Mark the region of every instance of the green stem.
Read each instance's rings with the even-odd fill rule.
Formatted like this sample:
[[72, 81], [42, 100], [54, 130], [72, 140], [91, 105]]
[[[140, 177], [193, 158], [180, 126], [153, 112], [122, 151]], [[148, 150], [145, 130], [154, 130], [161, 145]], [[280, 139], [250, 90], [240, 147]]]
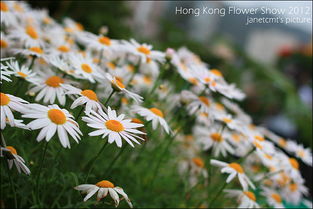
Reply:
[[17, 88], [15, 92], [15, 95], [18, 96], [19, 96], [20, 91], [23, 89], [24, 89], [23, 86], [25, 80], [20, 78], [18, 78], [17, 83]]
[[217, 193], [216, 195], [211, 201], [208, 206], [208, 208], [212, 208], [211, 207], [216, 200], [225, 188], [227, 185], [227, 183], [226, 180], [224, 184]]
[[110, 173], [112, 168], [115, 163], [119, 158], [122, 154], [126, 147], [126, 145], [121, 148], [123, 149], [120, 149], [119, 153], [118, 153], [107, 168], [105, 172], [105, 175], [108, 176], [109, 176]]
[[170, 146], [179, 132], [179, 130], [177, 130], [177, 131], [174, 136], [173, 136], [169, 139], [168, 143], [160, 156], [158, 160], [156, 168], [155, 168], [151, 184], [152, 186], [154, 182], [154, 180], [156, 177], [160, 167], [162, 161]]
[[101, 49], [99, 57], [99, 61], [98, 65], [101, 65], [101, 61], [103, 56], [103, 49]]
[[269, 173], [263, 177], [259, 180], [256, 182], [261, 182], [265, 179], [277, 174], [283, 171], [283, 169], [273, 172]]
[[10, 171], [8, 163], [6, 163], [6, 166], [9, 180], [11, 189], [13, 193], [14, 199], [14, 204], [15, 208], [18, 208], [17, 201], [17, 197], [16, 192], [11, 176], [11, 171]]
[[28, 68], [31, 70], [31, 69], [34, 64], [35, 59], [38, 58], [36, 56], [32, 56], [32, 59], [30, 64]]
[[84, 106], [81, 107], [83, 108], [81, 108], [79, 113], [78, 114], [76, 118], [78, 120], [80, 116], [84, 109]]
[[36, 192], [37, 200], [39, 203], [39, 184], [41, 172], [43, 165], [44, 160], [45, 158], [48, 145], [48, 142], [46, 142], [44, 146], [44, 148], [43, 152], [39, 169], [36, 179]]
[[114, 88], [105, 102], [104, 106], [107, 106], [108, 103], [111, 98], [115, 92]]
[[95, 163], [95, 162], [102, 152], [108, 143], [108, 142], [107, 140], [105, 144], [104, 142], [104, 144], [97, 154], [94, 159], [91, 163], [92, 163], [89, 170], [85, 180], [85, 183], [87, 183], [89, 176], [92, 170]]

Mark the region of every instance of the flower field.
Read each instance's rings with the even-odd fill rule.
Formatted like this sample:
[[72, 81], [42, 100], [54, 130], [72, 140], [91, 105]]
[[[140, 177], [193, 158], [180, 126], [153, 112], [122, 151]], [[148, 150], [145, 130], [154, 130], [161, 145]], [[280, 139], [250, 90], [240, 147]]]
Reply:
[[134, 39], [124, 40], [108, 37], [104, 29], [97, 34], [86, 31], [83, 25], [70, 18], [58, 21], [49, 16], [47, 11], [33, 8], [25, 2], [1, 1], [1, 91], [0, 96], [1, 118], [1, 193], [0, 204], [1, 208], [143, 208], [260, 208], [283, 208], [289, 205], [311, 207], [310, 195], [300, 171], [300, 162], [312, 166], [312, 150], [293, 140], [284, 138], [264, 127], [254, 124], [253, 119], [240, 106], [240, 102], [245, 100], [246, 94], [222, 74], [228, 69], [217, 69], [202, 61], [200, 56], [184, 47], [162, 51], [147, 43], [142, 43]]

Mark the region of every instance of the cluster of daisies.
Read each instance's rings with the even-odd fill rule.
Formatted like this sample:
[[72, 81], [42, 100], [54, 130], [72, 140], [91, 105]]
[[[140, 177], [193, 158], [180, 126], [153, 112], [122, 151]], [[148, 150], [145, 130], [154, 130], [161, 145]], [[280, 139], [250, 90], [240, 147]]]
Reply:
[[[115, 143], [117, 147], [141, 145], [145, 140], [147, 134], [144, 126], [151, 126], [154, 131], [159, 132], [158, 139], [153, 139], [150, 143], [163, 143], [162, 137], [169, 135], [179, 143], [172, 150], [178, 153], [178, 171], [182, 177], [189, 173], [190, 186], [196, 185], [201, 178], [208, 179], [207, 166], [218, 166], [221, 172], [230, 174], [224, 182], [239, 181], [239, 188], [223, 190], [230, 196], [238, 199], [240, 207], [259, 207], [255, 192], [256, 187], [262, 190], [260, 195], [266, 197], [268, 204], [274, 207], [283, 207], [283, 200], [297, 205], [308, 192], [300, 173], [298, 159], [312, 167], [312, 152], [291, 140], [283, 139], [265, 128], [254, 125], [251, 118], [233, 101], [244, 99], [245, 94], [233, 84], [227, 83], [221, 71], [211, 68], [196, 55], [185, 48], [168, 49], [164, 52], [154, 50], [151, 45], [141, 44], [134, 40], [115, 40], [106, 36], [105, 30], [101, 30], [98, 35], [85, 31], [82, 25], [66, 17], [61, 24], [51, 18], [46, 10], [36, 10], [31, 8], [25, 2], [1, 1], [1, 86], [5, 89], [15, 89], [14, 93], [0, 92], [1, 122], [1, 131], [9, 127], [31, 131], [37, 130], [36, 141], [58, 140], [64, 148], [71, 148], [72, 139], [78, 144], [83, 136], [100, 136], [110, 144]], [[96, 194], [98, 201], [110, 194], [117, 207], [122, 198], [132, 207], [130, 200], [125, 192], [108, 180], [103, 180], [95, 184], [82, 184], [74, 188], [86, 194], [84, 202]], [[32, 174], [26, 162], [17, 152], [18, 148], [6, 144], [6, 137], [10, 142], [10, 137], [1, 135], [1, 156], [7, 160], [9, 168], [13, 169], [13, 163], [19, 173]], [[186, 134], [176, 126], [180, 121], [174, 121], [183, 112], [187, 113], [179, 120], [192, 121], [191, 133]], [[210, 157], [228, 157], [235, 161], [225, 162], [211, 159], [210, 165], [205, 165], [200, 153], [211, 152]], [[178, 75], [175, 79], [182, 79], [186, 85], [180, 89], [175, 88], [175, 80], [166, 79], [166, 73]], [[90, 129], [89, 133], [83, 133], [79, 127], [84, 122]]]

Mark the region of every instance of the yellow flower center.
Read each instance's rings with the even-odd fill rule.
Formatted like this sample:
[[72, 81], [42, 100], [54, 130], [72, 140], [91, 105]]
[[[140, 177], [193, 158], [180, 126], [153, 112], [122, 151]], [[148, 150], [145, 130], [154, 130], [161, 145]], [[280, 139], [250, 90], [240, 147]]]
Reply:
[[18, 75], [24, 78], [26, 78], [28, 75], [22, 72], [17, 72]]
[[305, 155], [305, 152], [303, 150], [299, 150], [297, 153], [297, 155], [301, 157], [302, 159]]
[[50, 24], [52, 22], [51, 18], [47, 17], [46, 16], [43, 20], [43, 23], [46, 24]]
[[7, 149], [12, 153], [10, 154], [15, 154], [16, 156], [17, 152], [16, 149], [12, 146], [6, 146], [6, 150]]
[[118, 88], [123, 89], [125, 88], [125, 86], [120, 79], [116, 78], [115, 79], [115, 83], [114, 86], [115, 84]]
[[104, 37], [100, 37], [98, 40], [101, 44], [109, 46], [111, 45], [111, 41], [110, 38], [103, 36]]
[[84, 72], [88, 73], [92, 73], [93, 71], [91, 67], [87, 64], [82, 64], [81, 67]]
[[43, 50], [41, 48], [37, 47], [32, 47], [28, 49], [31, 51], [39, 54], [43, 54]]
[[273, 157], [272, 156], [268, 154], [264, 154], [264, 157], [270, 160], [272, 160]]
[[210, 103], [209, 99], [203, 96], [199, 96], [199, 100], [207, 106], [211, 105], [210, 104]]
[[281, 203], [282, 201], [282, 200], [279, 194], [275, 193], [274, 192], [271, 196], [276, 202]]
[[244, 173], [244, 171], [240, 164], [236, 163], [230, 163], [228, 166], [232, 168], [238, 172], [239, 173]]
[[35, 29], [31, 26], [27, 26], [25, 32], [33, 39], [38, 39], [38, 35]]
[[150, 84], [152, 83], [152, 79], [148, 76], [144, 76], [143, 79], [144, 83], [149, 85]]
[[96, 64], [100, 63], [100, 59], [97, 58], [93, 58], [93, 63], [97, 63]]
[[162, 111], [157, 108], [150, 108], [149, 110], [156, 115], [160, 117], [164, 118], [164, 115]]
[[205, 112], [202, 112], [201, 111], [200, 116], [207, 117], [209, 116], [209, 114]]
[[258, 165], [252, 165], [251, 168], [253, 172], [259, 172], [260, 170], [260, 166]]
[[216, 133], [212, 133], [210, 136], [212, 140], [216, 141], [217, 142], [222, 142], [223, 140], [222, 136], [220, 135], [222, 134]]
[[205, 76], [204, 81], [207, 83], [211, 82], [211, 78], [207, 77], [206, 78]]
[[255, 136], [255, 139], [259, 141], [265, 141], [264, 137], [260, 136]]
[[232, 119], [228, 118], [223, 118], [222, 121], [226, 123], [228, 123], [232, 122]]
[[277, 181], [279, 185], [283, 187], [284, 186], [290, 181], [290, 177], [287, 175], [285, 174], [287, 173], [280, 173], [280, 177]]
[[128, 104], [128, 99], [124, 97], [123, 98], [122, 96], [121, 101], [123, 104]]
[[116, 68], [116, 65], [115, 64], [111, 62], [107, 62], [106, 65], [107, 67], [113, 70], [117, 69]]
[[9, 9], [6, 3], [5, 3], [1, 1], [0, 4], [0, 9], [2, 12], [6, 12], [10, 10]]
[[290, 184], [289, 187], [290, 191], [294, 192], [298, 189], [298, 185], [294, 183]]
[[137, 48], [137, 51], [146, 55], [149, 55], [151, 52], [148, 48], [144, 46], [141, 46]]
[[135, 68], [134, 65], [129, 64], [128, 66], [127, 64], [127, 70], [131, 72], [134, 72]]
[[140, 119], [136, 118], [132, 118], [131, 122], [136, 123], [143, 124], [143, 123]]
[[237, 142], [241, 141], [240, 140], [240, 135], [238, 134], [232, 134], [232, 139]]
[[254, 201], [256, 201], [256, 198], [253, 192], [247, 191], [242, 192], [250, 199]]
[[84, 30], [84, 26], [80, 23], [75, 23], [76, 29], [80, 31]]
[[217, 109], [220, 110], [224, 110], [224, 106], [222, 104], [218, 103], [215, 104]]
[[64, 30], [69, 33], [72, 33], [73, 32], [73, 28], [67, 27], [65, 27]]
[[18, 4], [20, 3], [14, 3], [14, 9], [18, 12], [24, 12], [24, 9]]
[[84, 96], [85, 96], [91, 100], [98, 101], [98, 100], [97, 96], [95, 92], [91, 90], [84, 90], [80, 92], [82, 93], [81, 94]]
[[253, 130], [257, 127], [253, 124], [250, 124], [248, 125], [249, 129]]
[[279, 138], [278, 144], [282, 147], [286, 147], [287, 143], [285, 139], [281, 138], [280, 140]]
[[58, 109], [50, 109], [48, 112], [48, 116], [50, 120], [54, 123], [58, 125], [62, 125], [62, 124], [66, 123], [66, 115], [63, 113], [64, 112]]
[[66, 45], [62, 45], [58, 47], [58, 50], [65, 53], [70, 51], [69, 47], [65, 46]]
[[297, 170], [299, 169], [299, 164], [297, 160], [293, 158], [289, 158], [289, 161], [292, 167]]
[[257, 148], [262, 150], [263, 148], [263, 146], [256, 140], [254, 140], [253, 144], [254, 144], [256, 148], [257, 146]]
[[7, 94], [1, 93], [0, 94], [0, 105], [3, 106], [8, 105], [10, 103], [10, 99], [9, 96], [5, 95]]
[[221, 77], [222, 75], [222, 74], [219, 70], [215, 69], [212, 69], [210, 72], [217, 76]]
[[201, 168], [205, 167], [204, 166], [204, 163], [202, 159], [197, 157], [196, 157], [192, 159], [193, 163], [197, 166]]
[[116, 132], [120, 132], [124, 130], [125, 129], [123, 125], [123, 124], [116, 120], [109, 120], [105, 122], [105, 126], [110, 130]]
[[0, 43], [1, 48], [7, 48], [8, 47], [8, 43], [4, 40], [3, 41], [1, 38]]
[[191, 84], [196, 85], [198, 84], [198, 80], [194, 78], [189, 78], [188, 80]]
[[46, 65], [47, 63], [43, 58], [39, 58], [38, 61], [41, 65]]
[[46, 85], [51, 86], [49, 87], [53, 87], [55, 88], [60, 86], [60, 84], [64, 83], [64, 80], [61, 78], [57, 76], [52, 76], [50, 77], [45, 81]]
[[115, 187], [114, 184], [109, 181], [105, 180], [103, 180], [101, 181], [97, 183], [96, 182], [96, 186], [104, 188], [114, 188]]

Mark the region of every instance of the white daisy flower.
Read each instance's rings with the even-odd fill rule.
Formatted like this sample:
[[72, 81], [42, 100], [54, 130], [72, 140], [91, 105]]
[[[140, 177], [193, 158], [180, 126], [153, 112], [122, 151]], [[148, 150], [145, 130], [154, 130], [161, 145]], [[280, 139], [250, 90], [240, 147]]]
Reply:
[[98, 67], [93, 63], [93, 61], [91, 57], [84, 57], [80, 54], [70, 54], [69, 56], [69, 60], [71, 64], [74, 68], [75, 69], [77, 74], [80, 75], [86, 79], [93, 83], [95, 83], [95, 80], [99, 80], [101, 83], [101, 79], [104, 77], [100, 74]]
[[163, 112], [159, 109], [154, 107], [150, 108], [150, 109], [139, 106], [135, 106], [133, 109], [135, 113], [139, 114], [139, 115], [144, 117], [147, 121], [152, 121], [152, 126], [155, 131], [156, 129], [158, 124], [160, 124], [166, 132], [167, 133], [169, 134], [171, 131], [166, 121], [165, 121]]
[[150, 60], [152, 59], [147, 59], [147, 62], [145, 63], [141, 63], [139, 67], [139, 71], [144, 74], [150, 77], [157, 78], [157, 77], [159, 74], [159, 67], [156, 61]]
[[1, 24], [3, 23], [4, 25], [9, 26], [15, 26], [17, 23], [16, 17], [12, 10], [13, 9], [9, 7], [8, 2], [2, 1], [0, 3], [1, 19]]
[[114, 141], [118, 147], [122, 147], [122, 139], [123, 139], [134, 148], [133, 142], [140, 144], [137, 139], [145, 140], [135, 134], [140, 134], [144, 135], [144, 133], [135, 128], [143, 127], [143, 124], [135, 123], [131, 122], [131, 119], [124, 119], [125, 115], [123, 114], [117, 116], [116, 111], [108, 107], [107, 114], [102, 111], [102, 109], [98, 109], [98, 113], [92, 110], [88, 115], [83, 117], [82, 120], [86, 122], [88, 126], [99, 130], [97, 130], [89, 133], [89, 136], [95, 136], [102, 135], [102, 139], [108, 136], [108, 141], [111, 145]]
[[190, 114], [193, 114], [199, 111], [200, 112], [210, 113], [212, 112], [211, 103], [210, 99], [208, 97], [204, 96], [199, 96], [193, 95], [192, 100], [187, 106], [187, 110], [188, 110]]
[[159, 51], [152, 50], [152, 45], [145, 44], [140, 44], [136, 41], [133, 39], [131, 39], [130, 42], [126, 41], [122, 42], [124, 43], [124, 46], [127, 52], [131, 53], [139, 57], [142, 63], [143, 62], [147, 62], [148, 59], [150, 59], [162, 62], [163, 60], [164, 62], [165, 55], [163, 52]]
[[18, 97], [12, 96], [14, 95], [7, 94], [0, 92], [0, 99], [1, 119], [1, 129], [3, 129], [6, 127], [6, 123], [7, 121], [10, 125], [11, 126], [15, 126], [14, 120], [14, 116], [12, 112], [12, 110], [18, 111], [19, 112], [23, 112], [26, 108], [25, 106], [28, 102]]
[[66, 94], [79, 96], [72, 104], [70, 108], [73, 109], [77, 107], [78, 106], [85, 105], [86, 113], [87, 114], [89, 114], [91, 110], [97, 111], [103, 107], [102, 103], [100, 102], [96, 93], [92, 90], [88, 89], [82, 90], [72, 86], [69, 86], [67, 90]]
[[[194, 129], [194, 135], [197, 136], [199, 143], [203, 145], [203, 150], [207, 150], [211, 148], [212, 146], [213, 154], [216, 158], [217, 157], [221, 154], [225, 157], [227, 156], [227, 152], [231, 154], [234, 154], [234, 150], [233, 148], [228, 141], [228, 139], [224, 137], [225, 135], [224, 136], [225, 133], [221, 133], [221, 131], [222, 127], [212, 126], [208, 127], [204, 127], [196, 126]], [[223, 130], [223, 132], [227, 131]]]
[[57, 68], [63, 72], [67, 74], [75, 77], [76, 78], [80, 79], [84, 79], [84, 77], [80, 75], [77, 74], [77, 70], [76, 72], [71, 65], [67, 62], [67, 60], [58, 56], [53, 55], [49, 55], [48, 57], [47, 55], [47, 61], [53, 66]]
[[300, 204], [300, 203], [303, 199], [303, 195], [308, 195], [308, 189], [304, 184], [304, 180], [301, 178], [295, 182], [291, 183], [283, 188], [282, 193], [284, 198], [286, 198], [286, 201], [296, 205]]
[[43, 49], [41, 47], [33, 46], [34, 47], [30, 47], [25, 49], [19, 49], [21, 48], [16, 49], [12, 49], [12, 52], [16, 54], [22, 54], [26, 56], [35, 56], [37, 57], [46, 59], [45, 53]]
[[265, 187], [262, 188], [263, 191], [260, 193], [264, 196], [265, 196], [269, 205], [274, 207], [277, 208], [285, 208], [283, 204], [283, 202], [280, 194], [273, 190]]
[[289, 173], [292, 178], [296, 179], [300, 177], [301, 177], [300, 168], [299, 162], [294, 158], [288, 158], [288, 156], [284, 155], [280, 155], [281, 157], [282, 164], [284, 165], [283, 168], [285, 171]]
[[1, 57], [5, 57], [7, 54], [11, 54], [9, 52], [13, 44], [11, 40], [2, 32], [0, 34], [0, 43]]
[[216, 117], [217, 120], [223, 122], [229, 129], [234, 130], [240, 133], [245, 134], [245, 129], [243, 127], [244, 124], [240, 121], [234, 118], [230, 115], [220, 115]]
[[106, 74], [106, 78], [111, 82], [112, 88], [116, 91], [120, 92], [120, 91], [124, 93], [126, 97], [130, 97], [135, 100], [136, 103], [141, 103], [143, 99], [144, 98], [139, 95], [129, 91], [130, 90], [127, 90], [125, 86], [120, 79], [116, 79], [118, 78], [112, 76], [111, 74], [107, 73]]
[[116, 40], [110, 39], [109, 37], [101, 35], [96, 35], [91, 33], [87, 33], [77, 38], [82, 42], [89, 48], [95, 49], [99, 51], [103, 50], [110, 53], [120, 48], [120, 43]]
[[41, 32], [38, 27], [28, 24], [26, 26], [16, 25], [16, 27], [9, 32], [11, 33], [7, 36], [11, 39], [16, 39], [27, 47], [38, 47], [43, 46], [43, 42], [41, 38]]
[[36, 104], [29, 104], [23, 114], [22, 117], [26, 118], [30, 118], [35, 119], [27, 125], [30, 129], [34, 130], [41, 129], [41, 130], [36, 140], [39, 142], [44, 139], [48, 142], [55, 134], [57, 131], [58, 137], [60, 142], [64, 148], [70, 148], [70, 144], [68, 134], [79, 144], [80, 136], [78, 135], [82, 135], [77, 122], [72, 118], [74, 118], [66, 109], [62, 109], [57, 105], [50, 105], [47, 107], [42, 105]]
[[295, 148], [291, 148], [295, 154], [296, 156], [296, 157], [300, 158], [303, 162], [312, 167], [312, 153], [310, 148], [304, 148], [303, 145], [301, 145], [295, 144], [297, 145], [293, 147]]
[[34, 101], [40, 101], [42, 98], [44, 103], [48, 103], [51, 104], [55, 103], [56, 97], [61, 105], [65, 105], [66, 101], [65, 91], [69, 88], [70, 84], [66, 84], [67, 80], [62, 78], [59, 76], [55, 75], [51, 72], [46, 70], [45, 74], [41, 73], [38, 82], [35, 86], [35, 87], [31, 88], [28, 92], [35, 93], [39, 92], [36, 97]]
[[255, 189], [255, 187], [248, 177], [246, 175], [243, 169], [240, 164], [236, 163], [228, 163], [230, 164], [220, 161], [216, 160], [212, 160], [209, 162], [213, 165], [220, 167], [222, 167], [221, 172], [222, 173], [228, 173], [230, 174], [225, 182], [228, 183], [234, 179], [237, 176], [240, 183], [243, 189], [244, 190], [248, 190], [249, 185], [252, 189]]
[[[185, 159], [184, 161], [180, 162], [180, 171], [184, 176], [182, 177], [185, 177], [186, 172], [189, 172], [188, 179], [190, 186], [191, 187], [195, 186], [199, 181], [199, 176], [201, 176], [205, 179], [207, 179], [208, 175], [207, 168], [206, 170], [205, 163], [202, 158], [198, 157], [195, 157], [191, 159]], [[206, 180], [205, 184], [207, 182]]]
[[97, 201], [99, 201], [103, 198], [104, 198], [109, 194], [114, 201], [115, 203], [115, 207], [117, 207], [118, 206], [120, 201], [119, 194], [125, 199], [127, 203], [131, 209], [133, 207], [131, 202], [127, 195], [121, 187], [118, 187], [114, 185], [114, 184], [107, 180], [103, 180], [95, 184], [83, 184], [75, 187], [74, 189], [75, 189], [82, 192], [87, 194], [84, 199], [84, 201], [86, 201], [96, 193], [97, 193]]
[[24, 65], [21, 65], [21, 67], [17, 61], [10, 61], [12, 62], [7, 62], [7, 66], [11, 69], [13, 74], [17, 77], [24, 79], [29, 82], [35, 84], [39, 81], [37, 76], [36, 73], [32, 72], [33, 71]]
[[230, 189], [225, 190], [225, 191], [229, 197], [237, 197], [239, 204], [238, 208], [260, 208], [259, 204], [256, 202], [256, 198], [254, 193], [250, 191], [249, 191], [236, 190]]
[[30, 175], [31, 172], [30, 172], [29, 168], [25, 165], [25, 161], [22, 157], [18, 155], [16, 149], [12, 146], [6, 146], [3, 150], [3, 151], [7, 151], [11, 153], [13, 157], [13, 159], [8, 159], [9, 168], [12, 169], [14, 163], [19, 173], [21, 173], [21, 171], [28, 175]]

